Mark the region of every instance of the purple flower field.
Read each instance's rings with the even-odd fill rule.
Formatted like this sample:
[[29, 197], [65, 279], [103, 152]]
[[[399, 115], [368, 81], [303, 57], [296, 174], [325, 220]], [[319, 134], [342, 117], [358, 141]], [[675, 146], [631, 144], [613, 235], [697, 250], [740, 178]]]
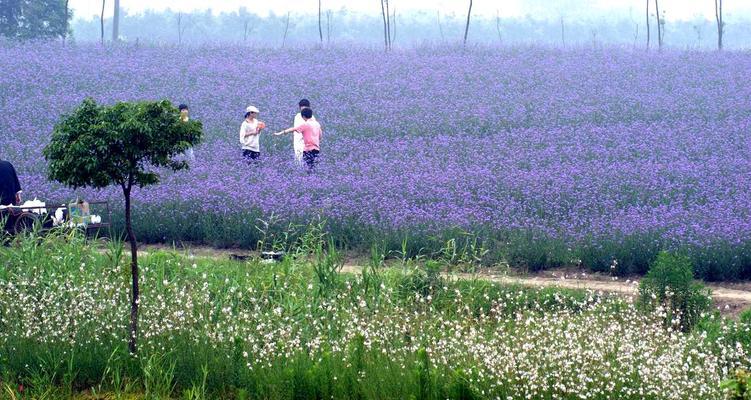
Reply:
[[[580, 261], [595, 269], [607, 269], [616, 258], [621, 272], [642, 272], [661, 247], [689, 251], [700, 275], [711, 280], [751, 276], [751, 80], [751, 54], [737, 53], [571, 49], [512, 48], [494, 49], [413, 49], [386, 54], [376, 50], [277, 50], [234, 47], [176, 48], [27, 45], [3, 45], [0, 49], [0, 157], [15, 163], [27, 197], [50, 202], [68, 200], [79, 194], [89, 199], [109, 199], [120, 205], [119, 191], [70, 191], [46, 180], [42, 151], [58, 118], [90, 95], [100, 103], [163, 98], [190, 104], [192, 118], [203, 121], [206, 135], [189, 172], [165, 176], [161, 185], [136, 192], [136, 233], [142, 240], [191, 240], [223, 245], [253, 245], [258, 238], [257, 218], [268, 220], [272, 213], [280, 230], [289, 222], [304, 223], [323, 215], [336, 239], [348, 247], [365, 251], [376, 240], [395, 250], [406, 236], [411, 251], [437, 251], [447, 239], [477, 237], [489, 251], [489, 259], [504, 259], [540, 268]], [[324, 128], [321, 168], [311, 177], [294, 165], [291, 137], [261, 136], [262, 163], [254, 167], [242, 163], [237, 135], [246, 105], [257, 105], [270, 133], [290, 126], [301, 97], [307, 97]]]

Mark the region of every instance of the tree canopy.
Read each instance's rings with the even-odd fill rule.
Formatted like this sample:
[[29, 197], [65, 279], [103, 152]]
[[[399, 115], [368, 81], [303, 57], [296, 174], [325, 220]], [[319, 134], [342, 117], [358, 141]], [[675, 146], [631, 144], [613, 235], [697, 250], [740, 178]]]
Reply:
[[112, 185], [120, 185], [125, 199], [125, 222], [128, 240], [131, 248], [131, 274], [132, 280], [129, 349], [131, 353], [136, 354], [139, 290], [139, 273], [137, 259], [137, 241], [132, 227], [131, 206], [131, 191], [134, 186], [142, 187], [159, 183], [158, 168], [167, 168], [176, 171], [189, 168], [187, 162], [174, 158], [200, 142], [202, 135], [202, 124], [198, 121], [181, 121], [179, 110], [168, 101], [126, 103], [121, 102], [111, 106], [101, 106], [88, 97], [74, 112], [63, 117], [54, 129], [51, 141], [42, 152], [48, 162], [48, 177], [73, 188], [84, 187], [101, 188]]
[[193, 120], [181, 123], [178, 109], [168, 101], [127, 103], [118, 103], [112, 106], [100, 106], [91, 98], [83, 101], [81, 106], [55, 126], [51, 142], [43, 152], [49, 163], [49, 178], [74, 188], [83, 187], [102, 188], [114, 184], [127, 187], [135, 185], [141, 187], [159, 182], [159, 176], [156, 168], [168, 168], [175, 171], [187, 168], [186, 161], [175, 160], [175, 156], [200, 142], [202, 134], [201, 122]]
[[67, 36], [69, 29], [69, 23], [73, 15], [68, 8], [66, 0], [0, 0], [0, 35], [11, 38], [20, 39], [55, 38]]

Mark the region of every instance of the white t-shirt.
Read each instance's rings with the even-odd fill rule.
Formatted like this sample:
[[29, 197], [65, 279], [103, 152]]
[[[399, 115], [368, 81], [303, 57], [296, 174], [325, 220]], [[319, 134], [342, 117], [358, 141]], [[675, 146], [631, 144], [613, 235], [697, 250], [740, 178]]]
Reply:
[[[257, 132], [258, 120], [254, 119], [249, 123], [246, 118], [242, 123], [239, 136], [241, 145], [243, 150], [249, 150], [257, 152], [260, 152], [259, 134], [254, 134]], [[249, 133], [255, 133], [252, 135], [244, 136]]]
[[[304, 142], [303, 135], [295, 130], [293, 133], [293, 148], [296, 153], [302, 153], [305, 147]], [[302, 118], [301, 113], [297, 113], [294, 119], [293, 127], [297, 127], [305, 123], [305, 120]], [[315, 121], [315, 117], [313, 117], [309, 120]]]

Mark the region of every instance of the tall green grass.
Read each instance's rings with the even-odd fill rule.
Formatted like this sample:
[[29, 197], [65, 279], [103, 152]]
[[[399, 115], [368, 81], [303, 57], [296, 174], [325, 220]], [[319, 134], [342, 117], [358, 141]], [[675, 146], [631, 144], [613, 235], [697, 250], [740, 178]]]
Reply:
[[[532, 230], [510, 230], [503, 227], [478, 226], [469, 228], [458, 227], [439, 229], [415, 226], [403, 229], [396, 229], [368, 226], [352, 221], [318, 220], [289, 221], [274, 215], [264, 215], [259, 210], [237, 211], [221, 215], [209, 213], [186, 204], [161, 204], [157, 207], [139, 206], [135, 211], [137, 238], [145, 243], [194, 243], [223, 248], [239, 247], [256, 250], [262, 242], [265, 246], [289, 247], [298, 241], [312, 225], [317, 225], [330, 236], [341, 251], [368, 254], [372, 243], [379, 243], [388, 256], [394, 258], [453, 258], [456, 263], [477, 262], [485, 266], [505, 264], [531, 271], [537, 271], [571, 265], [578, 265], [596, 272], [609, 272], [621, 276], [645, 273], [660, 251], [679, 251], [690, 256], [697, 278], [713, 281], [751, 279], [751, 240], [739, 243], [729, 243], [718, 240], [700, 245], [693, 245], [667, 242], [659, 231], [621, 235], [614, 233], [608, 237], [571, 238], [562, 236], [555, 236]], [[122, 216], [116, 212], [113, 216], [115, 233], [123, 231]], [[174, 210], [165, 217], [164, 210], [168, 208]]]
[[[128, 300], [128, 269], [120, 242], [87, 241], [77, 233], [54, 233], [41, 238], [30, 235], [14, 239], [0, 250], [0, 399], [86, 398], [84, 394], [123, 399], [312, 399], [335, 398], [381, 399], [404, 398], [424, 399], [521, 398], [578, 398], [585, 392], [592, 398], [636, 398], [640, 387], [663, 391], [663, 373], [685, 388], [686, 398], [710, 398], [718, 393], [723, 368], [740, 366], [748, 353], [735, 347], [723, 322], [710, 344], [699, 331], [687, 334], [665, 331], [659, 316], [639, 314], [625, 301], [582, 291], [497, 285], [483, 280], [448, 281], [438, 272], [458, 258], [449, 248], [442, 261], [417, 262], [405, 252], [402, 267], [383, 268], [384, 245], [372, 245], [370, 265], [358, 275], [341, 274], [342, 257], [334, 240], [317, 225], [304, 229], [293, 246], [283, 246], [266, 237], [259, 245], [285, 248], [289, 254], [281, 263], [267, 264], [255, 259], [247, 262], [193, 258], [174, 252], [156, 252], [142, 257], [142, 293], [139, 355], [133, 356], [127, 352]], [[689, 360], [691, 374], [667, 369], [644, 375], [632, 372], [646, 359], [658, 368], [669, 368], [683, 354], [699, 354], [704, 358]], [[586, 379], [605, 384], [621, 372], [611, 393], [599, 393]], [[650, 398], [676, 398], [666, 391], [651, 392]], [[738, 323], [731, 332], [748, 332], [747, 325]], [[573, 386], [563, 391], [554, 381]], [[540, 381], [530, 380], [532, 369]], [[563, 369], [562, 361], [575, 363]], [[519, 366], [508, 369], [511, 359]]]

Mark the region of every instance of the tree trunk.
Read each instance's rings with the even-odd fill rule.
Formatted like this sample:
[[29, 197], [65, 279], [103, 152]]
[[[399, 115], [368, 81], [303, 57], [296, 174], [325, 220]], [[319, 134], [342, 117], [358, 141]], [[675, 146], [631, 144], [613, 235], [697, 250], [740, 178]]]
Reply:
[[285, 47], [286, 41], [287, 36], [288, 32], [290, 17], [290, 12], [288, 12], [286, 19], [285, 29], [284, 31], [282, 47], [283, 48]]
[[119, 29], [120, 7], [120, 0], [114, 0], [114, 9], [113, 22], [112, 41], [116, 43], [119, 39]]
[[381, 0], [381, 4], [383, 21], [384, 31], [383, 29], [384, 35], [384, 43], [386, 51], [388, 51], [388, 43], [387, 24], [385, 10], [384, 1], [386, 0]]
[[244, 23], [244, 42], [247, 42], [248, 26], [249, 22], [246, 20]]
[[647, 49], [651, 48], [650, 47], [650, 27], [649, 6], [649, 0], [646, 0], [646, 31], [647, 45]]
[[388, 0], [384, 0], [385, 6], [386, 21], [387, 37], [387, 46], [390, 51], [391, 49], [392, 40], [391, 35], [391, 19]]
[[564, 19], [562, 15], [560, 18], [561, 32], [561, 36], [563, 48], [564, 47], [566, 46], [565, 37], [565, 30]]
[[499, 42], [501, 44], [503, 43], [502, 38], [502, 34], [500, 24], [500, 12], [498, 11], [497, 10], [496, 26]]
[[322, 21], [322, 12], [321, 8], [322, 8], [321, 0], [319, 0], [318, 15], [318, 25], [319, 31], [320, 43], [323, 44], [323, 40]]
[[718, 50], [722, 51], [723, 47], [723, 42], [724, 24], [722, 12], [722, 0], [715, 0], [715, 9], [717, 26], [718, 34]]
[[658, 5], [659, 0], [655, 0], [656, 17], [658, 32], [658, 49], [661, 50], [663, 45], [662, 40], [662, 26], [660, 18], [659, 9], [659, 3]]
[[444, 43], [445, 41], [445, 37], [443, 32], [442, 25], [440, 18], [440, 11], [437, 11], [437, 19], [439, 30], [439, 31], [441, 38], [441, 42]]
[[178, 45], [182, 44], [181, 43], [181, 39], [182, 33], [181, 26], [182, 14], [183, 13], [179, 12], [177, 17], [178, 31]]
[[326, 16], [327, 18], [327, 40], [326, 38], [327, 45], [330, 44], [331, 32], [331, 22], [332, 12], [331, 10], [327, 10]]
[[470, 26], [471, 13], [473, 2], [474, 1], [470, 0], [469, 3], [468, 13], [467, 16], [467, 20], [465, 28], [464, 39], [463, 44], [466, 48], [466, 45], [468, 37], [469, 26]]
[[396, 36], [396, 12], [395, 7], [392, 12], [392, 14], [393, 18], [391, 22], [392, 28], [392, 32], [391, 43], [395, 42]]
[[65, 0], [65, 18], [64, 25], [65, 29], [63, 35], [63, 44], [65, 44], [69, 29], [69, 0]]
[[130, 325], [128, 345], [130, 354], [137, 354], [138, 322], [139, 290], [139, 272], [137, 260], [137, 244], [135, 235], [132, 227], [131, 206], [131, 193], [132, 183], [127, 186], [123, 186], [123, 190], [125, 199], [125, 214], [126, 230], [131, 251], [131, 273], [132, 283], [131, 302]]
[[100, 22], [101, 34], [100, 39], [102, 46], [104, 43], [104, 16], [105, 4], [106, 0], [102, 0], [102, 8], [100, 18]]

